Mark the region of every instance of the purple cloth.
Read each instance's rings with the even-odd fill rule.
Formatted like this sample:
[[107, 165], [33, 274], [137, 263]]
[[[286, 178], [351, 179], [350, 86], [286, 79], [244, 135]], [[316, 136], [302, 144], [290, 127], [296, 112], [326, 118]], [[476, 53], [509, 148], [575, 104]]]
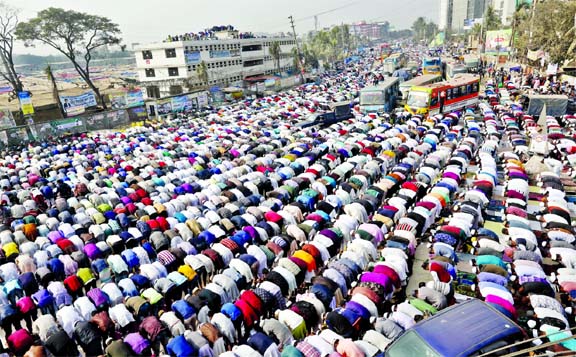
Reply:
[[139, 334], [140, 333], [130, 333], [124, 338], [124, 342], [129, 345], [134, 352], [139, 355], [142, 354], [143, 351], [150, 346], [150, 342]]

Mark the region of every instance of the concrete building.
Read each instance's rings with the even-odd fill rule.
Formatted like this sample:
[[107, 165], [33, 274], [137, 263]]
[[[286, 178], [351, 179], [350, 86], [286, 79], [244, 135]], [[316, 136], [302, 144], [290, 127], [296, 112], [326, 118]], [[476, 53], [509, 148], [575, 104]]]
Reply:
[[459, 32], [463, 31], [465, 20], [468, 19], [468, 5], [469, 1], [475, 1], [473, 0], [452, 0], [453, 3], [452, 8], [452, 23], [451, 29], [455, 32]]
[[363, 21], [358, 23], [350, 25], [350, 33], [357, 36], [361, 36], [366, 37], [372, 40], [376, 40], [381, 38], [385, 36], [389, 26], [385, 23], [368, 23]]
[[522, 3], [526, 3], [531, 4], [531, 0], [492, 0], [492, 5], [495, 11], [499, 16], [503, 25], [510, 26], [512, 22], [513, 17], [517, 7]]
[[465, 19], [469, 23], [473, 23], [475, 19], [482, 19], [488, 6], [491, 5], [492, 0], [440, 0], [439, 22], [439, 28], [452, 30], [454, 32], [462, 32], [465, 28]]
[[274, 59], [270, 54], [269, 48], [272, 43], [276, 41], [280, 43], [281, 53], [279, 67], [280, 72], [294, 71], [292, 51], [295, 46], [295, 41], [290, 37], [258, 38], [238, 38], [238, 31], [223, 31], [208, 39], [194, 39], [155, 43], [135, 46], [134, 50], [138, 75], [141, 85], [146, 88], [145, 94], [149, 98], [159, 98], [167, 96], [180, 94], [204, 85], [198, 77], [197, 68], [201, 62], [205, 62], [208, 69], [208, 86], [239, 86], [243, 87], [246, 83], [260, 80], [264, 81], [266, 77], [278, 72]]
[[451, 0], [440, 0], [440, 5], [438, 25], [439, 29], [442, 30], [451, 29], [452, 25], [452, 7], [453, 1]]

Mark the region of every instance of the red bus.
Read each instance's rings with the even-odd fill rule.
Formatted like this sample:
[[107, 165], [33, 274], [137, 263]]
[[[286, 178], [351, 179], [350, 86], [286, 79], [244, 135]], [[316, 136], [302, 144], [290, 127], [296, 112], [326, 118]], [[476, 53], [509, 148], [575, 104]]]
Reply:
[[432, 115], [440, 113], [448, 113], [457, 110], [476, 106], [480, 100], [478, 99], [479, 91], [480, 81], [478, 76], [467, 74], [461, 74], [450, 80], [431, 84], [423, 86], [415, 86], [410, 89], [405, 107], [407, 111], [413, 114], [424, 115]]

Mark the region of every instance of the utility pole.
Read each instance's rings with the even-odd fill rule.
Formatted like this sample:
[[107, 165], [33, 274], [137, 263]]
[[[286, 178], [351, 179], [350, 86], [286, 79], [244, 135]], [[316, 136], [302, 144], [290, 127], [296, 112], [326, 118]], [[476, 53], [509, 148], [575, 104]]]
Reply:
[[316, 33], [318, 30], [318, 15], [314, 15], [315, 29]]
[[301, 84], [304, 84], [304, 78], [303, 73], [304, 69], [302, 65], [301, 58], [301, 53], [295, 29], [294, 20], [292, 15], [288, 17], [290, 21], [293, 34], [293, 39], [294, 39], [297, 51], [299, 70], [301, 82]]

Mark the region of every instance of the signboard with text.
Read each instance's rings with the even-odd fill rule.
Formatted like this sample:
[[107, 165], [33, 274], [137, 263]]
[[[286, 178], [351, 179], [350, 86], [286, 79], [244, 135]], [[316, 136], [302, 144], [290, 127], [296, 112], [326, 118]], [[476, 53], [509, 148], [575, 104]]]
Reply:
[[73, 116], [84, 113], [86, 108], [98, 106], [94, 92], [89, 91], [79, 95], [73, 96], [60, 96], [60, 101], [65, 112], [69, 116]]
[[30, 115], [34, 114], [34, 108], [32, 102], [31, 93], [29, 92], [19, 92], [18, 95], [19, 100], [21, 108], [23, 115]]
[[200, 63], [201, 59], [201, 55], [199, 51], [190, 51], [185, 53], [186, 63], [189, 64], [196, 64]]

